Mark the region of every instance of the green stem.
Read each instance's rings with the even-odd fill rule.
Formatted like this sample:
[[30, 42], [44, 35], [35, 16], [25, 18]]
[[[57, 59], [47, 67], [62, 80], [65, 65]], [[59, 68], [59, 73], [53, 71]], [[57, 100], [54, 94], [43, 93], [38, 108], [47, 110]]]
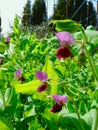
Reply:
[[[98, 77], [97, 72], [95, 68], [95, 65], [92, 58], [89, 53], [86, 47], [86, 45], [84, 45], [84, 47], [87, 57], [89, 61], [89, 63], [91, 67], [93, 74], [97, 82], [98, 82]], [[80, 26], [80, 28], [82, 32], [86, 43], [89, 43], [86, 35], [84, 30], [82, 26]]]
[[76, 104], [72, 96], [72, 92], [66, 87], [65, 88], [68, 93], [70, 97], [71, 95], [71, 98], [75, 106], [76, 112], [81, 126], [82, 130], [85, 130], [84, 126], [83, 126], [81, 118]]
[[78, 110], [76, 104], [73, 99], [72, 99], [74, 103], [77, 115], [81, 126], [82, 130], [85, 130], [84, 126], [83, 126], [81, 118]]
[[97, 72], [95, 68], [95, 65], [91, 56], [90, 56], [88, 51], [85, 45], [84, 44], [84, 48], [89, 61], [89, 63], [91, 67], [93, 74], [97, 82], [98, 82], [98, 77]]
[[6, 106], [4, 95], [2, 91], [2, 89], [0, 90], [3, 102], [4, 108], [5, 110]]

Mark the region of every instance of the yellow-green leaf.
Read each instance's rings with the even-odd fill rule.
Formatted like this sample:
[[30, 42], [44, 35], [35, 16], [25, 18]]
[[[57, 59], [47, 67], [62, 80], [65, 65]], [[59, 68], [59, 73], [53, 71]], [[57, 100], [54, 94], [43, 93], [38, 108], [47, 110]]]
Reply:
[[38, 80], [34, 80], [23, 84], [17, 83], [14, 85], [16, 92], [18, 92], [24, 94], [34, 94], [32, 93], [36, 92], [37, 87], [42, 83]]

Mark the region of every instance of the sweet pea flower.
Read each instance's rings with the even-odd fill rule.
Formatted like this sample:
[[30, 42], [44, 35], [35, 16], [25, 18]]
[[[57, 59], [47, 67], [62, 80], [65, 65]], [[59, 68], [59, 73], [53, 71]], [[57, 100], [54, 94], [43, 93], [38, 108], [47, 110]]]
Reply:
[[2, 59], [0, 59], [0, 65], [2, 65]]
[[52, 97], [56, 102], [58, 104], [62, 106], [66, 103], [68, 99], [67, 96], [63, 95], [62, 96], [60, 95], [55, 94], [55, 95], [52, 96]]
[[75, 40], [72, 34], [68, 32], [64, 31], [62, 32], [60, 32], [56, 33], [56, 36], [60, 42], [62, 46], [68, 45], [72, 45], [75, 41]]
[[8, 44], [10, 41], [10, 36], [7, 36], [6, 39], [5, 44]]
[[48, 77], [48, 76], [45, 72], [39, 71], [36, 72], [36, 77], [43, 83], [37, 88], [37, 92], [42, 92], [47, 90], [48, 89], [47, 86], [48, 85], [46, 81], [47, 81]]
[[56, 113], [62, 110], [62, 106], [66, 103], [68, 99], [67, 96], [63, 95], [61, 95], [63, 96], [59, 95], [56, 94], [51, 97], [55, 100], [56, 104], [54, 104], [50, 111], [54, 113]]
[[22, 74], [22, 70], [18, 69], [20, 70], [17, 70], [14, 74], [15, 79], [16, 78], [20, 78]]
[[14, 77], [18, 79], [18, 81], [21, 81], [22, 83], [25, 82], [25, 79], [22, 75], [22, 70], [20, 69], [18, 70], [14, 73]]
[[64, 31], [62, 32], [60, 32], [56, 33], [56, 37], [57, 37], [61, 44], [61, 47], [57, 49], [57, 58], [59, 59], [64, 58], [64, 59], [68, 57], [71, 57], [72, 55], [70, 50], [70, 46], [75, 42], [75, 40], [72, 34], [68, 32]]
[[41, 71], [37, 71], [36, 76], [40, 81], [45, 82], [48, 78], [47, 74], [46, 73]]

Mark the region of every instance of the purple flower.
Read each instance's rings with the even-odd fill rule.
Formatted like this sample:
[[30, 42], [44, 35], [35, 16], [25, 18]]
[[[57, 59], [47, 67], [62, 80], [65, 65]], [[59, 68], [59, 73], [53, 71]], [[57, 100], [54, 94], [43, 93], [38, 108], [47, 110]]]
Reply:
[[2, 59], [0, 59], [0, 65], [2, 65]]
[[60, 42], [62, 46], [68, 45], [72, 45], [75, 41], [75, 40], [72, 34], [68, 32], [64, 31], [62, 32], [60, 32], [56, 33], [56, 36]]
[[68, 99], [67, 96], [63, 95], [62, 96], [60, 95], [55, 94], [55, 95], [52, 96], [52, 97], [56, 102], [58, 104], [62, 106], [66, 103]]
[[36, 76], [40, 81], [45, 82], [48, 78], [47, 74], [46, 73], [41, 71], [37, 71]]
[[8, 44], [10, 41], [10, 36], [7, 36], [6, 39], [5, 44]]
[[54, 104], [50, 111], [54, 113], [56, 113], [62, 110], [62, 106], [58, 104]]
[[57, 58], [62, 59], [60, 58], [64, 58], [64, 59], [68, 57], [71, 57], [72, 55], [69, 48], [67, 47], [61, 47], [57, 49]]
[[36, 73], [36, 77], [43, 83], [37, 88], [37, 92], [42, 92], [47, 90], [48, 89], [47, 85], [48, 86], [47, 82], [46, 82], [48, 78], [48, 75], [46, 73], [41, 71], [37, 71]]
[[17, 70], [14, 74], [15, 79], [16, 78], [20, 78], [22, 74], [22, 70], [18, 69], [20, 70]]
[[62, 96], [60, 95], [55, 94], [55, 95], [52, 96], [52, 97], [56, 102], [56, 104], [54, 104], [50, 111], [54, 113], [58, 112], [62, 110], [62, 106], [66, 103], [68, 99], [67, 100], [67, 96], [63, 95]]

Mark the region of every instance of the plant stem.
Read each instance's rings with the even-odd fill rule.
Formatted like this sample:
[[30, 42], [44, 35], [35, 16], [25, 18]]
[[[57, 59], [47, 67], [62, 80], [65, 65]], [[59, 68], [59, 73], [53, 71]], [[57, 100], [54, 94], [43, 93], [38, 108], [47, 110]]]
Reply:
[[71, 95], [71, 98], [74, 104], [75, 105], [76, 113], [78, 117], [82, 130], [85, 130], [84, 126], [83, 126], [81, 118], [79, 112], [77, 108], [77, 106], [72, 96], [72, 94], [70, 90], [66, 87], [65, 88], [68, 93], [70, 97]]
[[85, 45], [84, 44], [84, 48], [89, 61], [89, 63], [91, 67], [93, 74], [97, 82], [98, 82], [98, 77], [97, 72], [95, 68], [95, 65], [91, 56], [90, 56], [88, 51]]
[[[89, 52], [86, 47], [86, 45], [84, 45], [84, 47], [87, 57], [89, 61], [89, 63], [91, 67], [93, 74], [97, 82], [98, 82], [98, 77], [97, 72], [95, 68], [95, 65], [92, 58], [89, 53]], [[84, 30], [82, 26], [80, 26], [80, 28], [82, 32], [86, 43], [89, 43], [86, 35]]]

